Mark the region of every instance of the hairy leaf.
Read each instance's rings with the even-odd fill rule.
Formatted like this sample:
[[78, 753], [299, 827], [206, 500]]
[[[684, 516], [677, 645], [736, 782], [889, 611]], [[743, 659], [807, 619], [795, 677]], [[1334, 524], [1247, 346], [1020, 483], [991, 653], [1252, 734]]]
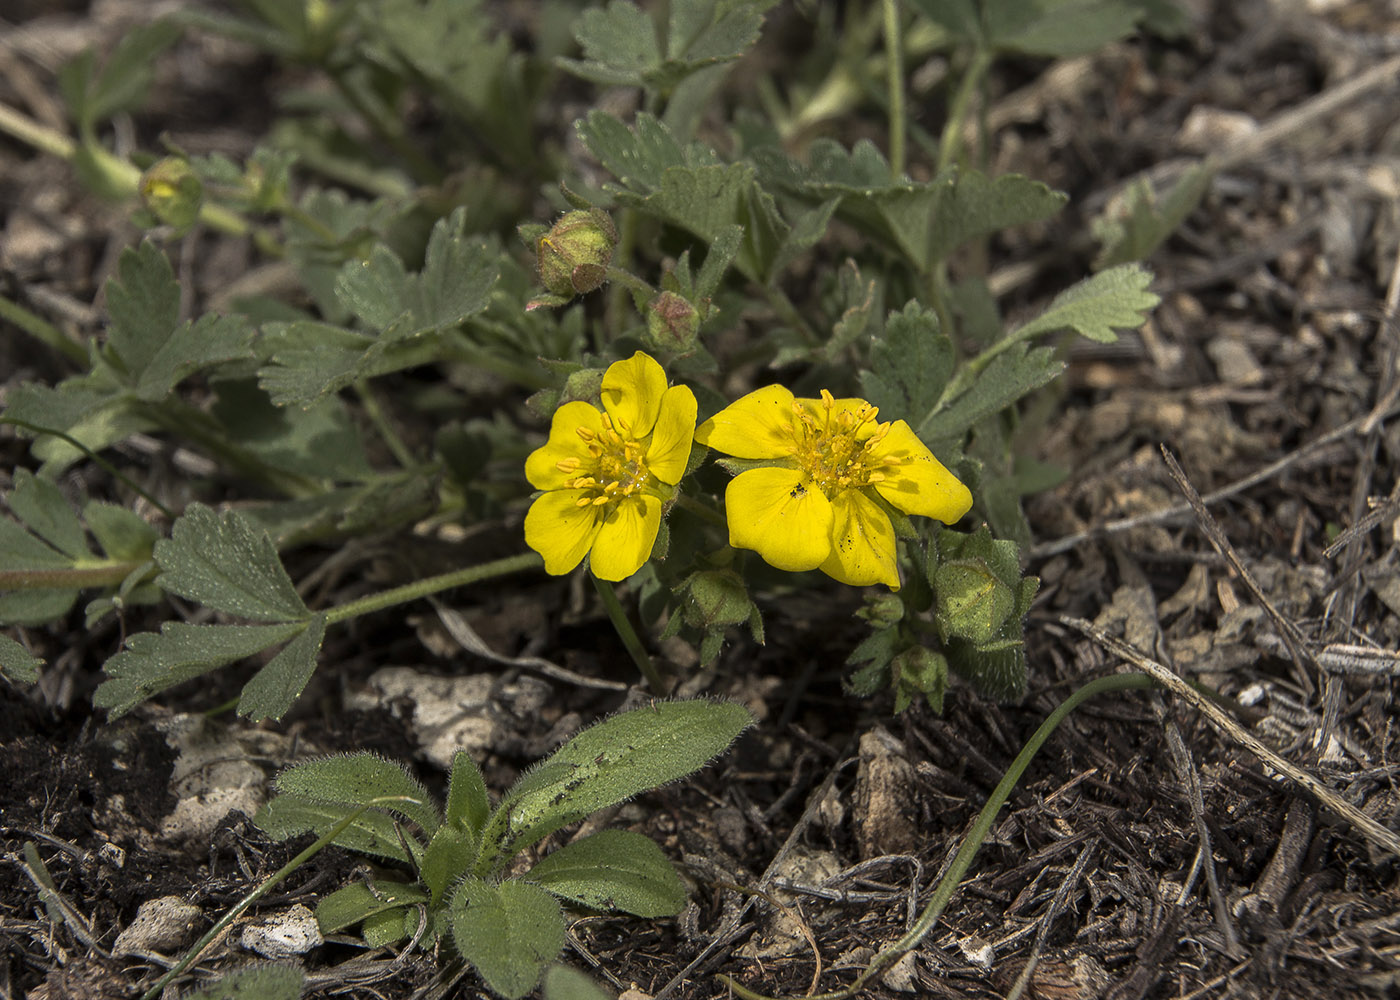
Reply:
[[31, 684], [38, 680], [38, 672], [44, 661], [34, 657], [19, 642], [0, 634], [0, 675], [14, 683]]
[[423, 270], [415, 275], [409, 274], [397, 256], [383, 244], [376, 245], [368, 260], [347, 262], [336, 281], [336, 293], [343, 305], [389, 342], [448, 328], [484, 310], [489, 303], [491, 289], [500, 271], [494, 255], [484, 243], [469, 243], [463, 234], [466, 209], [460, 208], [435, 224], [429, 240]]
[[663, 702], [618, 715], [581, 732], [540, 765], [537, 771], [548, 775], [547, 781], [529, 773], [507, 795], [486, 825], [479, 871], [503, 864], [519, 851], [565, 825], [644, 791], [688, 775], [725, 750], [753, 720], [748, 710], [737, 703], [698, 701]]
[[441, 823], [437, 808], [426, 788], [408, 774], [401, 765], [368, 752], [323, 757], [290, 767], [279, 774], [276, 782], [279, 793], [294, 795], [302, 799], [350, 807], [363, 805], [376, 798], [399, 796], [414, 800], [388, 803], [378, 807], [398, 812], [413, 821], [430, 837]]
[[182, 1000], [297, 1000], [301, 997], [305, 982], [305, 975], [299, 967], [288, 963], [263, 963], [246, 967], [222, 976], [215, 982], [182, 995]]
[[1094, 262], [1095, 269], [1100, 270], [1116, 265], [1146, 259], [1176, 230], [1195, 209], [1209, 190], [1217, 171], [1209, 161], [1202, 161], [1186, 170], [1159, 202], [1149, 183], [1144, 178], [1130, 185], [1120, 202], [1109, 206], [1092, 224], [1093, 234], [1103, 244]]
[[525, 878], [539, 885], [555, 895], [593, 909], [622, 911], [646, 919], [678, 914], [685, 902], [685, 887], [661, 849], [649, 838], [641, 834], [623, 830], [604, 830], [556, 849], [531, 868]]
[[468, 751], [460, 748], [454, 754], [445, 806], [445, 823], [457, 825], [478, 834], [485, 823], [490, 811], [489, 798], [483, 775]]
[[252, 329], [243, 317], [206, 315], [196, 323], [178, 323], [180, 290], [165, 254], [149, 241], [143, 241], [136, 249], [126, 249], [119, 260], [117, 276], [108, 282], [106, 290], [111, 321], [108, 343], [117, 356], [117, 364], [137, 398], [154, 402], [165, 398], [178, 383], [190, 375], [228, 361], [251, 357]]
[[428, 896], [417, 885], [383, 879], [375, 879], [368, 883], [357, 880], [323, 898], [316, 906], [316, 916], [321, 932], [326, 935], [338, 932], [352, 926], [377, 913], [391, 909], [429, 902]]
[[941, 331], [937, 315], [912, 299], [901, 313], [890, 313], [881, 338], [872, 346], [870, 368], [860, 373], [860, 382], [868, 400], [879, 408], [882, 419], [893, 420], [903, 418], [916, 428], [938, 403], [952, 373], [955, 360], [952, 342]]
[[1047, 384], [1063, 370], [1064, 364], [1056, 358], [1053, 349], [1046, 347], [1031, 349], [1022, 341], [997, 355], [977, 376], [968, 389], [924, 420], [916, 429], [920, 437], [927, 441], [960, 440], [968, 429], [986, 417], [999, 412], [1027, 394]]
[[[80, 560], [90, 556], [82, 524], [59, 488], [52, 482], [36, 477], [28, 469], [18, 468], [14, 470], [14, 486], [6, 498], [11, 511], [32, 533], [71, 560]], [[0, 551], [0, 565], [8, 561]]]
[[564, 920], [558, 903], [544, 890], [524, 882], [510, 881], [495, 885], [476, 878], [468, 878], [457, 887], [450, 904], [451, 929], [459, 952], [474, 966], [491, 989], [509, 1000], [516, 1000], [532, 990], [538, 983], [545, 966], [557, 957], [565, 943]]
[[552, 965], [545, 975], [542, 989], [544, 1000], [613, 1000], [608, 994], [584, 974], [563, 965]]
[[[277, 796], [260, 809], [254, 819], [257, 826], [275, 840], [284, 840], [303, 833], [312, 832], [319, 836], [326, 834], [354, 811], [354, 807], [309, 799], [299, 795], [283, 794]], [[418, 859], [405, 850], [405, 843], [417, 854], [418, 844], [415, 838], [406, 835], [402, 837], [394, 819], [387, 814], [371, 809], [362, 813], [331, 841], [337, 845], [363, 853], [414, 864]]]
[[1160, 301], [1158, 296], [1146, 290], [1154, 276], [1138, 264], [1124, 264], [1099, 273], [1077, 283], [1055, 297], [1045, 312], [1017, 329], [1012, 335], [1019, 339], [1063, 329], [1071, 329], [1092, 340], [1107, 343], [1117, 340], [1116, 329], [1141, 327], [1147, 315]]
[[305, 626], [299, 622], [275, 625], [193, 625], [181, 622], [164, 622], [159, 633], [140, 633], [129, 638], [125, 649], [108, 660], [103, 668], [109, 679], [99, 686], [93, 697], [95, 706], [111, 709], [110, 718], [116, 718], [151, 696], [178, 684], [276, 645], [299, 633]]
[[312, 616], [304, 630], [291, 641], [244, 686], [236, 712], [254, 722], [268, 719], [279, 720], [289, 709], [306, 685], [315, 669], [318, 654], [324, 638], [326, 623], [325, 613]]
[[155, 557], [163, 573], [156, 581], [163, 589], [229, 614], [264, 622], [305, 620], [311, 616], [286, 573], [271, 539], [238, 511], [226, 511], [221, 517], [204, 504], [191, 504], [172, 527], [171, 538], [155, 544]]

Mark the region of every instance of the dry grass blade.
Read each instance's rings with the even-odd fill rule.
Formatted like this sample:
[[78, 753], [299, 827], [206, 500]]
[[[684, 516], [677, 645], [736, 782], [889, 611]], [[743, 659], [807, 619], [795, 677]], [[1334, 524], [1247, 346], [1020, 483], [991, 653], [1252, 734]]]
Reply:
[[1098, 627], [1082, 619], [1067, 616], [1060, 619], [1062, 623], [1081, 632], [1109, 651], [1121, 657], [1175, 694], [1188, 701], [1226, 735], [1248, 749], [1273, 769], [1300, 786], [1323, 806], [1355, 827], [1375, 846], [1400, 858], [1400, 836], [1357, 809], [1313, 775], [1279, 755], [1247, 730], [1216, 704], [1166, 667]]
[[1323, 673], [1305, 639], [1295, 624], [1280, 613], [1244, 565], [1219, 524], [1207, 509], [1199, 493], [1191, 483], [1170, 450], [1162, 445], [1161, 450], [1171, 475], [1182, 491], [1211, 543], [1239, 577], [1261, 608], [1267, 613], [1283, 640], [1297, 669], [1297, 679], [1309, 694], [1313, 689], [1313, 677]]

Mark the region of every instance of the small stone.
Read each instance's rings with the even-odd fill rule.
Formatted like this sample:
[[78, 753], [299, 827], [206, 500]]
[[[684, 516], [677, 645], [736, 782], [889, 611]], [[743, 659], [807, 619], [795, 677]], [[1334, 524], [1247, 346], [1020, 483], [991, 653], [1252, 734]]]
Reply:
[[313, 912], [301, 903], [286, 910], [269, 916], [254, 924], [246, 925], [242, 930], [240, 941], [243, 947], [271, 959], [280, 959], [303, 954], [325, 942]]
[[172, 951], [188, 941], [203, 913], [200, 908], [183, 900], [180, 896], [170, 895], [146, 901], [141, 904], [132, 923], [119, 933], [113, 945], [112, 953], [115, 957]]

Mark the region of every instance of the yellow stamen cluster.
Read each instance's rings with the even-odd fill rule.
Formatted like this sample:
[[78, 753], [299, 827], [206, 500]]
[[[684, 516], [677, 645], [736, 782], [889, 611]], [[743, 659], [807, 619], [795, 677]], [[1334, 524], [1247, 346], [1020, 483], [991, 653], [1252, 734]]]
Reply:
[[[563, 483], [564, 488], [584, 490], [590, 493], [575, 502], [578, 507], [599, 506], [633, 495], [651, 478], [645, 460], [645, 450], [642, 444], [620, 433], [605, 413], [602, 417], [603, 429], [599, 434], [586, 427], [576, 427], [576, 433], [585, 443], [590, 458], [586, 460], [571, 456], [556, 463], [557, 470], [573, 477]], [[623, 432], [629, 428], [619, 422]]]
[[[890, 422], [876, 423], [878, 408], [867, 403], [857, 410], [835, 411], [834, 396], [825, 388], [821, 392], [822, 418], [814, 415], [798, 401], [791, 406], [799, 422], [796, 426], [796, 457], [799, 466], [830, 500], [841, 490], [870, 486], [885, 480], [884, 467], [900, 464], [900, 460], [888, 457], [876, 458], [872, 453], [888, 434], [891, 426]], [[866, 424], [875, 424], [874, 430], [863, 441], [858, 438]]]

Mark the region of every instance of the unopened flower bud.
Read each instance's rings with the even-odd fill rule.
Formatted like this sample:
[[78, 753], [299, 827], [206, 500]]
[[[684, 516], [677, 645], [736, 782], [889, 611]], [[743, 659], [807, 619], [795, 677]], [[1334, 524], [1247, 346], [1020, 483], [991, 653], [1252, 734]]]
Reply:
[[686, 350], [694, 344], [700, 324], [700, 316], [696, 307], [684, 297], [672, 291], [664, 291], [651, 300], [646, 309], [647, 331], [649, 343], [658, 349], [675, 350]]
[[582, 401], [597, 404], [601, 398], [601, 386], [605, 370], [596, 368], [582, 368], [568, 375], [558, 405], [573, 401]]
[[568, 298], [595, 290], [604, 282], [617, 240], [617, 232], [609, 216], [598, 208], [567, 212], [547, 232], [538, 238], [536, 246], [538, 265], [541, 281], [550, 294]]
[[162, 222], [181, 230], [188, 229], [198, 218], [203, 196], [202, 183], [187, 161], [178, 157], [167, 157], [152, 165], [141, 177], [139, 191], [145, 207]]
[[727, 570], [695, 572], [686, 583], [690, 599], [684, 611], [685, 619], [691, 626], [708, 628], [737, 624], [749, 621], [753, 613], [753, 607], [743, 580], [734, 572]]

